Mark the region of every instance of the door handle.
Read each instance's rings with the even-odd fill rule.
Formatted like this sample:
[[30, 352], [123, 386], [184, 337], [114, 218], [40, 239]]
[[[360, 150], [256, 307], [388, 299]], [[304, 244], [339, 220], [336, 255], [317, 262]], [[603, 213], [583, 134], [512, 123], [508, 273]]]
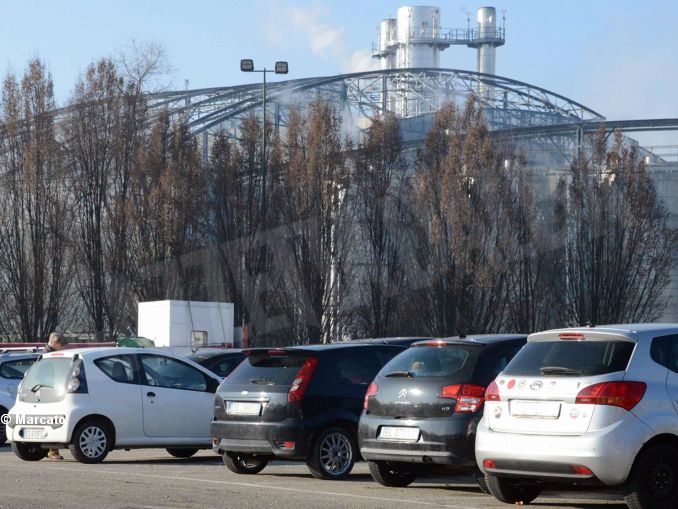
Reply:
[[153, 392], [147, 392], [147, 397], [151, 397], [151, 398], [156, 396], [157, 395]]

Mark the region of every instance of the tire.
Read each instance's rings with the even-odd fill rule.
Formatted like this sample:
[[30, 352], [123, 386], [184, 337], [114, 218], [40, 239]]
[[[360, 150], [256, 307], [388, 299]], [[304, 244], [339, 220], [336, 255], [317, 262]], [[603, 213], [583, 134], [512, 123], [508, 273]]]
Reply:
[[[6, 443], [7, 436], [6, 435], [6, 425], [0, 423], [0, 447], [4, 446]], [[5, 408], [0, 406], [0, 416], [7, 414], [8, 410]]]
[[247, 454], [235, 452], [225, 452], [223, 455], [223, 461], [225, 466], [231, 471], [238, 474], [253, 475], [262, 471], [267, 465], [269, 459], [262, 458]]
[[48, 453], [48, 449], [42, 449], [38, 444], [22, 442], [12, 442], [11, 445], [12, 450], [16, 456], [24, 461], [39, 461], [46, 457]]
[[196, 448], [189, 449], [185, 448], [166, 448], [167, 452], [174, 457], [179, 458], [190, 458], [200, 450]]
[[416, 479], [417, 473], [410, 468], [405, 468], [401, 465], [397, 463], [384, 461], [368, 461], [369, 470], [374, 480], [383, 486], [392, 487], [406, 487]]
[[662, 509], [675, 507], [678, 496], [678, 448], [666, 443], [657, 443], [647, 447], [637, 458], [627, 484], [625, 502], [630, 509]]
[[485, 494], [491, 494], [486, 480], [485, 476], [481, 474], [476, 474], [475, 478], [481, 492]]
[[307, 465], [312, 475], [318, 479], [331, 480], [340, 480], [346, 478], [352, 470], [359, 453], [357, 443], [353, 433], [344, 428], [338, 427], [332, 427], [320, 433], [314, 442], [307, 460]]
[[76, 428], [73, 433], [69, 447], [70, 452], [78, 462], [88, 464], [94, 464], [102, 462], [113, 447], [112, 434], [107, 424], [98, 420], [91, 420], [80, 423]]
[[528, 504], [538, 497], [542, 490], [540, 485], [523, 481], [493, 476], [486, 476], [485, 479], [489, 492], [498, 500], [505, 503], [512, 504], [520, 503], [523, 504]]

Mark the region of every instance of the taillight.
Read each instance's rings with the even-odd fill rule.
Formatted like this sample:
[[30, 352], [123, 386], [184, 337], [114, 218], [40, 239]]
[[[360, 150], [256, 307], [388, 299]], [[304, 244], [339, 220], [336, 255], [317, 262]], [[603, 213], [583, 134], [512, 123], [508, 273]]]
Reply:
[[629, 412], [643, 397], [647, 386], [644, 382], [622, 381], [620, 382], [607, 382], [596, 384], [586, 387], [579, 392], [576, 398], [575, 404], [592, 404], [622, 407]]
[[307, 359], [299, 370], [288, 392], [288, 402], [297, 402], [301, 400], [306, 389], [309, 383], [314, 370], [319, 360], [313, 356]]
[[67, 393], [88, 393], [87, 384], [83, 362], [80, 358], [76, 363], [71, 372], [67, 385]]
[[483, 405], [485, 398], [485, 388], [481, 386], [472, 384], [456, 384], [443, 387], [438, 394], [438, 397], [445, 398], [453, 398], [457, 400], [455, 409], [455, 413], [472, 413], [477, 411]]
[[496, 381], [492, 381], [487, 388], [485, 392], [485, 397], [486, 401], [501, 401], [501, 399]]
[[376, 383], [371, 383], [368, 387], [367, 391], [365, 395], [363, 408], [366, 412], [368, 409], [368, 401], [370, 397], [375, 397], [377, 393], [378, 389], [378, 387]]
[[563, 333], [559, 334], [559, 338], [562, 340], [572, 340], [581, 341], [586, 339], [584, 333], [579, 333], [574, 332], [570, 333]]

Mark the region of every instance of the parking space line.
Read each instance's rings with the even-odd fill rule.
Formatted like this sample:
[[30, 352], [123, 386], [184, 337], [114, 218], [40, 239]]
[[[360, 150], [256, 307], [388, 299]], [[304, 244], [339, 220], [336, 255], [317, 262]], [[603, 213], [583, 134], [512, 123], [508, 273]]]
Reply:
[[[420, 501], [409, 499], [401, 499], [363, 495], [345, 493], [328, 491], [321, 491], [261, 484], [205, 479], [191, 477], [138, 473], [133, 474], [140, 477], [169, 480], [192, 482], [198, 482], [223, 485], [255, 488], [300, 493], [311, 495], [340, 497], [374, 501], [407, 504], [413, 504], [438, 507], [446, 507], [452, 509], [482, 509], [465, 504], [463, 506], [440, 503]], [[79, 468], [61, 467], [45, 467], [46, 470], [59, 471], [69, 471], [83, 473], [92, 473], [121, 476], [128, 474], [128, 472], [124, 472], [112, 470], [87, 470]]]

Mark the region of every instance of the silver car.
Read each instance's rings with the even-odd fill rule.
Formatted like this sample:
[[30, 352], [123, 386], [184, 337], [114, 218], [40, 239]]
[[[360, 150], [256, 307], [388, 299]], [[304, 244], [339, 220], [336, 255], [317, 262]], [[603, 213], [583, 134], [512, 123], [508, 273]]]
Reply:
[[486, 478], [489, 490], [498, 500], [508, 503], [529, 503], [539, 495], [544, 483], [590, 484], [620, 488], [629, 508], [675, 508], [678, 500], [678, 324], [628, 324], [554, 330], [529, 335], [527, 344], [487, 389], [484, 416], [478, 427], [476, 442], [476, 459]]
[[[34, 353], [23, 350], [11, 351], [0, 353], [0, 417], [4, 416], [15, 403], [18, 387], [22, 380], [25, 373], [41, 354]], [[0, 424], [0, 446], [4, 445], [6, 441], [5, 427], [4, 422]]]

